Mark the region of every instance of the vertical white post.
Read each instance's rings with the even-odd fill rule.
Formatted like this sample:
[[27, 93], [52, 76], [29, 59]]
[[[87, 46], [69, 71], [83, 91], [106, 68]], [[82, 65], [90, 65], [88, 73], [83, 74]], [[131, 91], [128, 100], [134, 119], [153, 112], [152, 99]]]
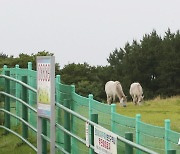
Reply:
[[51, 83], [51, 95], [50, 93], [51, 97], [51, 110], [50, 125], [50, 138], [51, 142], [50, 147], [50, 152], [51, 154], [55, 154], [55, 138], [56, 140], [55, 133], [56, 129], [55, 128], [55, 59], [54, 55], [51, 59], [51, 69], [50, 73], [51, 71], [50, 77], [51, 81], [50, 79]]
[[41, 135], [42, 131], [42, 121], [41, 117], [37, 116], [37, 154], [42, 154], [42, 139]]

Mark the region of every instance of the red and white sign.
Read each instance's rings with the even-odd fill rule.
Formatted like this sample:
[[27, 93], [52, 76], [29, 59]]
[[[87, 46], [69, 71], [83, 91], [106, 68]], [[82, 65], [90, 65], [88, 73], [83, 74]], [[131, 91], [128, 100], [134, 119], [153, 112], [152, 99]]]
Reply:
[[38, 74], [38, 81], [48, 82], [47, 81], [49, 82], [50, 80], [50, 64], [48, 63], [38, 63], [38, 68], [37, 66]]
[[51, 80], [50, 74], [51, 66], [50, 62], [50, 58], [46, 58], [42, 59], [38, 59], [37, 62], [37, 92], [38, 98], [37, 96], [38, 111], [38, 115], [49, 118], [50, 116], [51, 104], [50, 106], [51, 98], [51, 84], [50, 80]]
[[101, 127], [95, 127], [94, 125], [94, 145], [95, 149], [93, 150], [97, 153], [104, 154], [117, 154], [117, 135]]

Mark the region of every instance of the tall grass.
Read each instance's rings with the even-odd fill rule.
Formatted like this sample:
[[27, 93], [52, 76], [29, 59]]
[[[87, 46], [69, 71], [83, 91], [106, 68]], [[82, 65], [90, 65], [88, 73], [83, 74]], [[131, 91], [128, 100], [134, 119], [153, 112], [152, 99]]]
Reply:
[[170, 119], [171, 123], [171, 129], [175, 131], [180, 132], [180, 96], [177, 96], [169, 98], [163, 99], [162, 99], [159, 97], [158, 97], [153, 100], [144, 101], [143, 105], [135, 106], [132, 102], [128, 102], [127, 107], [125, 108], [121, 107], [118, 103], [117, 106], [117, 112], [123, 115], [134, 117], [137, 115], [135, 114], [141, 114], [141, 119], [143, 122], [157, 126], [164, 126], [164, 120], [166, 119]]

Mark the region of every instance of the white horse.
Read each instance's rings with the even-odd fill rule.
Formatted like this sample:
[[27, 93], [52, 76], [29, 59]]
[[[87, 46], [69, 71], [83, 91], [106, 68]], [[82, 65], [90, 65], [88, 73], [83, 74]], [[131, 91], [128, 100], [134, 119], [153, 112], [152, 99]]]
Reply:
[[141, 83], [136, 82], [134, 83], [132, 83], [130, 87], [130, 91], [129, 92], [132, 98], [135, 105], [140, 104], [140, 102], [142, 102], [144, 97], [143, 94], [143, 90], [140, 84]]
[[113, 102], [115, 102], [116, 95], [118, 97], [120, 102], [122, 105], [122, 106], [126, 107], [126, 103], [127, 101], [126, 96], [125, 96], [123, 91], [122, 88], [122, 87], [119, 81], [108, 81], [105, 85], [105, 90], [107, 97], [107, 103], [110, 104]]

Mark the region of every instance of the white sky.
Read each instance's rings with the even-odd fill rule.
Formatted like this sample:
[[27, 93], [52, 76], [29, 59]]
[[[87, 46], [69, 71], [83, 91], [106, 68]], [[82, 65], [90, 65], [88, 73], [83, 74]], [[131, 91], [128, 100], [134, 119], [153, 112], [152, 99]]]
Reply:
[[2, 52], [11, 55], [18, 56], [20, 53], [35, 54], [39, 51], [45, 50], [54, 53], [55, 55], [56, 62], [60, 64], [61, 68], [65, 65], [73, 62], [78, 63], [82, 63], [86, 62], [91, 65], [107, 65], [107, 59], [110, 53], [116, 48], [123, 48], [127, 41], [131, 43], [133, 39], [140, 40], [144, 34], [149, 34], [154, 28], [158, 34], [163, 36], [169, 27], [172, 32], [176, 32], [180, 27], [180, 0], [101, 0], [0, 0], [0, 53]]

